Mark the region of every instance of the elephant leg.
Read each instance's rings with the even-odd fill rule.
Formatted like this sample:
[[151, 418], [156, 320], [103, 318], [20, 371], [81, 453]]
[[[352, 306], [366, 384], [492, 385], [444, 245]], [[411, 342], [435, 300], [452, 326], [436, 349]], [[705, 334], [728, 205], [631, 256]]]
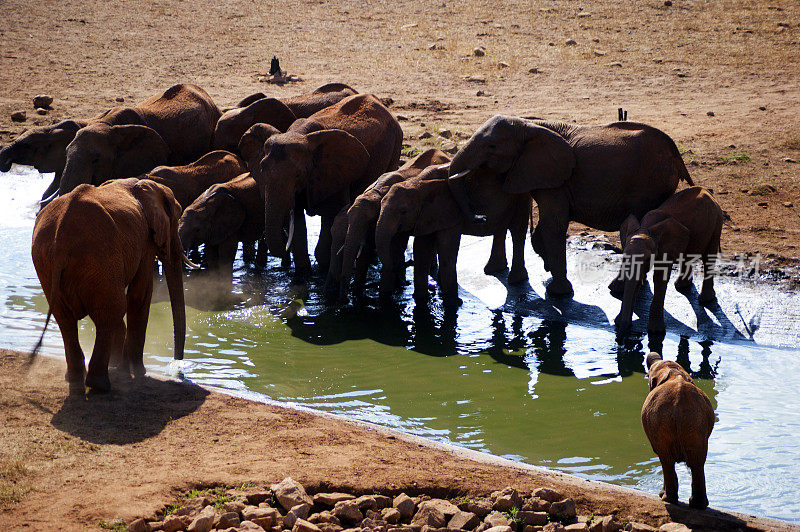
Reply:
[[461, 238], [460, 226], [452, 229], [438, 232], [436, 236], [436, 245], [439, 262], [439, 287], [443, 298], [443, 302], [446, 307], [455, 307], [460, 306], [462, 302], [458, 295], [457, 270], [457, 257], [460, 245], [460, 236]]
[[211, 245], [207, 243], [204, 246], [205, 255], [207, 268], [213, 271], [219, 269], [219, 247], [216, 245]]
[[394, 277], [393, 283], [395, 288], [402, 287], [406, 284], [406, 270], [405, 253], [408, 247], [408, 242], [411, 235], [404, 233], [396, 236], [392, 239], [391, 246], [392, 265]]
[[512, 242], [512, 263], [508, 278], [508, 282], [512, 284], [523, 282], [528, 279], [528, 274], [524, 260], [524, 249], [526, 234], [528, 225], [530, 206], [530, 201], [525, 201], [523, 207], [517, 209], [515, 216], [512, 220], [510, 230]]
[[706, 491], [706, 487], [704, 471], [704, 464], [698, 464], [690, 465], [691, 477], [691, 495], [689, 501], [689, 506], [693, 508], [704, 509], [708, 507], [708, 500]]
[[70, 393], [83, 393], [84, 389], [84, 380], [86, 372], [84, 354], [79, 342], [77, 321], [72, 317], [60, 312], [53, 311], [53, 315], [60, 329], [65, 351], [67, 367], [65, 378], [69, 384]]
[[[261, 237], [256, 243], [255, 265], [258, 269], [262, 269], [266, 266], [269, 256], [267, 243], [265, 238]], [[289, 254], [285, 254], [282, 258], [281, 267], [288, 268], [291, 263], [291, 258]]]
[[127, 331], [125, 337], [123, 351], [123, 357], [134, 376], [138, 378], [145, 375], [146, 371], [143, 362], [143, 352], [153, 287], [153, 277], [149, 273], [149, 261], [143, 261], [127, 290], [126, 301]]
[[331, 259], [332, 236], [331, 229], [335, 215], [322, 214], [322, 217], [320, 233], [319, 239], [314, 252], [318, 266], [321, 271], [328, 271], [330, 265]]
[[414, 265], [414, 298], [418, 301], [427, 301], [429, 296], [428, 289], [428, 283], [430, 267], [435, 257], [434, 246], [435, 235], [424, 235], [420, 236], [415, 236], [413, 245]]
[[368, 244], [364, 246], [356, 258], [354, 273], [353, 290], [353, 295], [358, 296], [363, 295], [369, 266], [376, 255], [374, 246]]
[[542, 189], [532, 192], [539, 208], [539, 219], [535, 233], [539, 233], [537, 242], [537, 235], [534, 233], [534, 250], [537, 251], [537, 245], [544, 249], [543, 257], [546, 269], [550, 271], [552, 278], [546, 289], [547, 295], [559, 297], [571, 297], [574, 293], [571, 283], [567, 280], [566, 245], [566, 239], [569, 222], [569, 215], [570, 209], [568, 197], [562, 189]]
[[[96, 327], [96, 340], [88, 368], [86, 380], [86, 385], [93, 390], [103, 392], [110, 390], [110, 382], [108, 370], [110, 360], [121, 359], [125, 341], [126, 330], [122, 312], [106, 311], [95, 315], [89, 314]], [[112, 308], [125, 309], [126, 305], [124, 295], [120, 294], [119, 303]]]
[[675, 468], [675, 462], [660, 459], [662, 467], [663, 479], [663, 487], [659, 495], [661, 499], [667, 502], [674, 503], [678, 503], [678, 480]]
[[684, 260], [679, 262], [679, 272], [674, 284], [675, 288], [680, 292], [688, 291], [692, 285], [692, 263], [688, 261]]
[[699, 295], [699, 302], [703, 305], [708, 305], [716, 300], [716, 296], [714, 288], [714, 275], [717, 257], [720, 249], [721, 226], [713, 235], [702, 257], [703, 263], [703, 281], [701, 291]]
[[253, 264], [255, 257], [256, 252], [255, 247], [255, 242], [243, 242], [243, 262], [248, 265]]
[[235, 237], [218, 246], [218, 269], [220, 277], [230, 280], [233, 276], [233, 266], [237, 250], [238, 250], [238, 241]]
[[664, 310], [664, 302], [672, 265], [671, 263], [656, 263], [653, 272], [653, 296], [649, 313], [648, 332], [657, 333], [663, 333], [665, 329], [663, 314]]
[[505, 271], [507, 268], [507, 261], [505, 245], [505, 240], [506, 228], [501, 231], [494, 234], [490, 256], [484, 268], [484, 273], [489, 274]]
[[308, 252], [308, 247], [307, 232], [305, 214], [302, 209], [295, 208], [294, 234], [291, 244], [291, 250], [294, 261], [295, 269], [295, 276], [302, 277], [309, 274], [311, 269], [311, 264]]

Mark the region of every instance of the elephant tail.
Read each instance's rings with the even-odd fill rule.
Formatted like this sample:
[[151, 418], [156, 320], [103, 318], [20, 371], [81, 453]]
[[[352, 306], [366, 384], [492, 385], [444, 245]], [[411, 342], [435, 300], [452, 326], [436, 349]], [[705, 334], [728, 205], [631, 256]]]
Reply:
[[30, 366], [34, 361], [43, 342], [43, 339], [49, 324], [50, 319], [52, 315], [52, 309], [48, 307], [48, 313], [46, 319], [45, 324], [40, 337], [36, 344], [30, 353], [27, 361], [27, 365]]

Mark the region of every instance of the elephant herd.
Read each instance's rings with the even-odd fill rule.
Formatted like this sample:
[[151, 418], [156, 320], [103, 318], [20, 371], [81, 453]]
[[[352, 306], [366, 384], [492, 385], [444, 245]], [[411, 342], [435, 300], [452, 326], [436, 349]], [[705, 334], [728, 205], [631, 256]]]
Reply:
[[[330, 297], [341, 302], [363, 293], [367, 271], [376, 256], [380, 262], [380, 295], [388, 296], [405, 282], [406, 248], [413, 235], [414, 297], [429, 297], [428, 275], [436, 274], [444, 305], [459, 305], [456, 262], [462, 234], [494, 237], [485, 273], [502, 272], [508, 267], [505, 243], [509, 231], [513, 242], [509, 283], [525, 281], [524, 245], [534, 200], [540, 212], [530, 240], [552, 278], [546, 288], [549, 297], [570, 297], [573, 292], [567, 276], [566, 241], [568, 226], [573, 221], [604, 231], [619, 230], [624, 249], [621, 271], [609, 288], [623, 303], [615, 324], [623, 334], [630, 327], [636, 293], [648, 270], [654, 268], [654, 296], [647, 329], [662, 332], [664, 295], [673, 263], [679, 263], [678, 289], [689, 288], [693, 269], [682, 259], [690, 253], [701, 257], [706, 270], [699, 302], [710, 303], [715, 297], [711, 272], [719, 245], [723, 212], [709, 192], [693, 183], [674, 141], [663, 132], [647, 125], [624, 121], [594, 127], [497, 115], [485, 122], [453, 158], [433, 148], [400, 165], [403, 132], [398, 121], [377, 97], [332, 82], [309, 93], [282, 99], [254, 93], [223, 113], [201, 87], [182, 83], [131, 107], [116, 107], [87, 120], [69, 120], [27, 131], [0, 151], [0, 172], [17, 163], [56, 174], [43, 196], [34, 230], [32, 252], [36, 272], [63, 337], [71, 389], [109, 390], [108, 363], [136, 376], [143, 374], [142, 354], [156, 258], [162, 262], [173, 309], [176, 360], [182, 358], [185, 329], [182, 267], [196, 267], [183, 252], [202, 247], [206, 266], [229, 276], [240, 242], [245, 260], [263, 268], [269, 255], [280, 256], [300, 279], [312, 273], [305, 216], [321, 216], [321, 231], [313, 253]], [[87, 373], [77, 335], [77, 321], [88, 315], [97, 326], [97, 338]], [[675, 194], [681, 180], [691, 186]]]

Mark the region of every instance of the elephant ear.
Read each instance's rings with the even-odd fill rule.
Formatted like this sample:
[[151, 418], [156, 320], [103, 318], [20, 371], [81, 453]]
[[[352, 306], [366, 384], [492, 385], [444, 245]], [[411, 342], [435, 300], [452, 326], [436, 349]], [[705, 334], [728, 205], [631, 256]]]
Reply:
[[284, 103], [277, 99], [273, 98], [264, 98], [256, 101], [251, 104], [245, 109], [244, 113], [252, 113], [252, 124], [261, 123], [268, 124], [273, 126], [282, 132], [286, 132], [296, 119], [295, 115]]
[[656, 244], [659, 254], [666, 254], [667, 257], [676, 258], [686, 251], [690, 238], [690, 233], [687, 228], [672, 217], [669, 217], [664, 220], [653, 225], [648, 228], [648, 232], [653, 238]]
[[526, 125], [526, 141], [518, 158], [507, 174], [503, 188], [505, 192], [512, 194], [524, 193], [536, 189], [555, 188], [564, 184], [571, 174], [576, 163], [573, 151], [569, 144], [558, 134], [544, 127], [533, 125]]
[[208, 199], [215, 207], [209, 231], [209, 244], [214, 245], [218, 245], [226, 241], [232, 237], [244, 222], [246, 214], [244, 206], [225, 189], [217, 187], [211, 194]]
[[308, 198], [309, 208], [313, 211], [315, 207], [334, 195], [348, 189], [350, 184], [362, 178], [370, 157], [369, 153], [362, 143], [352, 135], [342, 130], [336, 129], [328, 129], [309, 134], [306, 138], [313, 154], [312, 171], [308, 186]]
[[257, 92], [246, 97], [236, 104], [236, 108], [241, 108], [246, 107], [255, 102], [266, 97], [265, 93]]
[[116, 151], [112, 172], [112, 177], [117, 178], [137, 176], [148, 172], [157, 166], [167, 163], [170, 154], [170, 150], [161, 136], [154, 130], [148, 127], [139, 125], [123, 125], [110, 127], [109, 138]]
[[253, 173], [258, 170], [258, 166], [264, 156], [264, 144], [268, 138], [276, 134], [280, 134], [279, 130], [273, 126], [261, 123], [253, 125], [242, 136], [238, 145], [238, 150], [245, 161], [250, 172]]
[[151, 229], [153, 240], [156, 246], [158, 257], [164, 261], [170, 256], [170, 252], [177, 243], [177, 228], [181, 213], [181, 208], [170, 189], [147, 179], [141, 179], [134, 185], [132, 192], [142, 206], [145, 217]]
[[79, 129], [85, 126], [86, 122], [80, 123], [74, 120], [65, 120], [55, 125], [53, 129], [53, 133], [59, 141], [69, 143], [74, 137]]
[[638, 219], [633, 215], [629, 215], [626, 219], [622, 224], [620, 228], [620, 236], [621, 248], [624, 249], [627, 245], [629, 241], [631, 236], [635, 234], [640, 228], [640, 223]]

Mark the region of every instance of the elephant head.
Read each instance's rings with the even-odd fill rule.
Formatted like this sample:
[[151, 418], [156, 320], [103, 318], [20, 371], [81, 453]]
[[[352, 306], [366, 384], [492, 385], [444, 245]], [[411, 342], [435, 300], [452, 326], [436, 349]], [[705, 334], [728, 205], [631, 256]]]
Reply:
[[370, 157], [369, 153], [362, 143], [352, 135], [340, 129], [326, 129], [306, 134], [292, 131], [269, 137], [264, 145], [264, 157], [253, 175], [260, 188], [265, 199], [265, 234], [270, 253], [280, 256], [284, 256], [282, 229], [288, 222], [290, 229], [289, 245], [291, 244], [294, 224], [294, 207], [299, 195], [303, 194], [305, 210], [313, 215], [328, 200], [339, 195], [348, 195], [350, 184], [361, 179]]
[[32, 166], [42, 173], [54, 172], [56, 176], [43, 197], [48, 197], [57, 189], [66, 159], [66, 147], [74, 138], [76, 134], [87, 123], [70, 120], [66, 120], [54, 125], [34, 128], [25, 132], [0, 151], [0, 171], [5, 172], [9, 171], [13, 163]]
[[186, 208], [181, 216], [178, 228], [180, 239], [186, 249], [192, 249], [202, 243], [209, 245], [219, 245], [233, 236], [245, 220], [246, 214], [245, 207], [222, 185], [213, 185], [190, 205]]
[[238, 145], [238, 150], [245, 162], [250, 172], [252, 173], [258, 170], [261, 161], [264, 155], [264, 145], [267, 139], [273, 135], [281, 133], [278, 129], [268, 124], [259, 123], [252, 126], [242, 135]]
[[474, 170], [481, 169], [505, 176], [503, 190], [508, 193], [515, 194], [532, 191], [538, 189], [560, 187], [569, 178], [576, 163], [572, 148], [561, 136], [551, 130], [524, 119], [499, 115], [492, 118], [482, 125], [455, 156], [450, 166], [450, 178], [463, 176]]
[[138, 125], [127, 125], [111, 126], [101, 123], [96, 123], [81, 129], [66, 148], [66, 163], [58, 191], [41, 203], [45, 204], [57, 195], [63, 195], [82, 183], [98, 185], [110, 179], [130, 177], [140, 175], [167, 161], [170, 151], [161, 136], [149, 127]]
[[149, 227], [157, 258], [162, 262], [169, 292], [173, 319], [175, 352], [173, 357], [177, 360], [183, 359], [186, 328], [183, 283], [183, 273], [182, 266], [184, 262], [194, 267], [185, 257], [178, 233], [178, 225], [181, 213], [181, 208], [169, 188], [148, 180], [140, 180], [133, 186], [132, 193], [141, 205]]
[[243, 134], [253, 125], [261, 123], [273, 126], [280, 131], [286, 131], [296, 118], [293, 112], [282, 102], [274, 98], [262, 98], [254, 101], [245, 107], [238, 107], [225, 112], [220, 118], [215, 128], [213, 144], [214, 148], [230, 151], [235, 151]]

